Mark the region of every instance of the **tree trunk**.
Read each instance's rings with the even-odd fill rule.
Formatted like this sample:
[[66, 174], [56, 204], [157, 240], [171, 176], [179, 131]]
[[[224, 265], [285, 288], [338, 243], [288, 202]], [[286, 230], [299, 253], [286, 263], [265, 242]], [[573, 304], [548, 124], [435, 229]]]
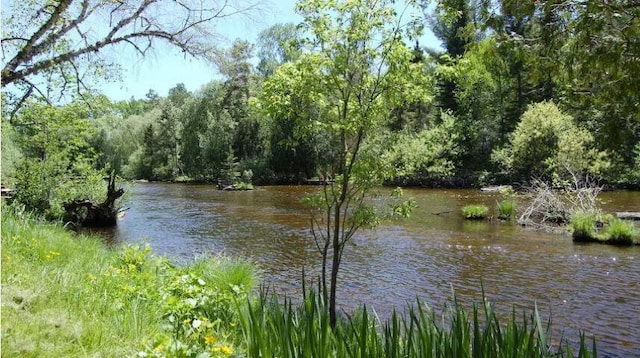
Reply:
[[105, 201], [101, 203], [97, 203], [87, 199], [80, 199], [74, 200], [63, 205], [66, 212], [66, 221], [76, 228], [85, 227], [104, 227], [115, 226], [117, 223], [117, 216], [120, 210], [115, 207], [115, 201], [124, 194], [124, 189], [120, 188], [116, 189], [115, 184], [115, 176], [112, 172], [108, 179], [107, 197]]

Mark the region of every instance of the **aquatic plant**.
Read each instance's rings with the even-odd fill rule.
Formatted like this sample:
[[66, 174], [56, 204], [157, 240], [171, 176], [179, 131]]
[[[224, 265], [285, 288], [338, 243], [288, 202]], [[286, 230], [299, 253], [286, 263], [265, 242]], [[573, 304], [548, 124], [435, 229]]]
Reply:
[[617, 245], [634, 245], [639, 235], [633, 224], [617, 218], [615, 218], [606, 225], [603, 230], [603, 238], [607, 243]]
[[580, 211], [577, 211], [572, 214], [570, 225], [570, 228], [574, 242], [589, 242], [598, 241], [596, 234], [596, 216], [592, 213]]
[[474, 220], [479, 220], [484, 219], [488, 216], [489, 208], [484, 205], [467, 205], [462, 208], [462, 212], [465, 219]]
[[515, 204], [514, 200], [510, 199], [506, 199], [497, 203], [498, 218], [503, 220], [507, 220], [512, 218], [515, 217], [516, 212], [515, 208]]
[[249, 357], [459, 357], [595, 357], [597, 353], [594, 342], [590, 351], [585, 338], [581, 335], [576, 356], [567, 341], [562, 340], [553, 346], [550, 342], [550, 324], [543, 325], [536, 308], [531, 315], [522, 314], [521, 321], [515, 312], [504, 321], [499, 318], [492, 304], [484, 299], [481, 304], [475, 304], [470, 315], [453, 296], [453, 304], [440, 316], [418, 300], [403, 314], [394, 311], [389, 320], [381, 321], [364, 307], [352, 316], [345, 315], [338, 320], [337, 328], [332, 330], [329, 323], [328, 309], [312, 291], [299, 305], [285, 298], [282, 304], [277, 296], [260, 295], [255, 301], [250, 301], [242, 312], [241, 320]]

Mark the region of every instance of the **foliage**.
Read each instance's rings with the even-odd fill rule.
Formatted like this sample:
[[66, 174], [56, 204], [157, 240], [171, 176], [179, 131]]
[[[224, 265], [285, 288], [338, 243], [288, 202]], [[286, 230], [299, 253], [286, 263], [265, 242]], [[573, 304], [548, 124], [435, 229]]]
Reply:
[[502, 161], [502, 165], [513, 170], [517, 177], [526, 179], [539, 176], [558, 181], [566, 179], [571, 173], [587, 173], [598, 174], [606, 164], [601, 160], [601, 155], [590, 147], [594, 139], [590, 133], [575, 126], [571, 117], [561, 112], [553, 102], [542, 102], [531, 106], [523, 115], [521, 120], [511, 137], [510, 144], [506, 153], [496, 154], [495, 159]]
[[341, 317], [336, 329], [331, 329], [329, 314], [320, 297], [311, 291], [299, 305], [285, 299], [282, 305], [276, 297], [267, 297], [264, 293], [255, 301], [250, 301], [247, 308], [242, 311], [242, 326], [247, 344], [247, 355], [253, 357], [475, 357], [510, 357], [515, 355], [519, 357], [587, 357], [596, 356], [595, 342], [591, 351], [583, 335], [580, 336], [579, 351], [575, 354], [570, 343], [562, 339], [553, 346], [550, 342], [551, 327], [542, 324], [536, 309], [532, 315], [523, 314], [521, 322], [514, 313], [502, 321], [496, 313], [493, 305], [484, 299], [481, 304], [474, 304], [470, 315], [454, 297], [452, 305], [440, 316], [418, 301], [402, 314], [394, 312], [391, 318], [380, 322], [366, 307], [352, 316]]
[[15, 201], [25, 205], [27, 209], [35, 211], [52, 219], [60, 219], [64, 213], [62, 205], [66, 202], [76, 199], [89, 199], [100, 201], [106, 193], [106, 186], [103, 180], [104, 173], [93, 166], [95, 159], [89, 140], [93, 130], [89, 118], [98, 114], [90, 112], [81, 103], [76, 102], [60, 107], [53, 107], [43, 103], [28, 101], [24, 108], [13, 120], [18, 143], [23, 156], [17, 164], [13, 174], [16, 187]]
[[336, 179], [325, 187], [323, 193], [308, 200], [314, 214], [313, 235], [322, 258], [322, 294], [329, 307], [331, 327], [336, 325], [336, 312], [335, 303], [338, 273], [344, 248], [358, 229], [376, 223], [375, 212], [365, 201], [371, 188], [381, 182], [387, 171], [379, 160], [381, 148], [367, 147], [366, 143], [384, 123], [394, 106], [420, 99], [427, 99], [427, 89], [423, 87], [429, 81], [421, 65], [413, 62], [413, 53], [402, 40], [402, 35], [415, 36], [419, 31], [414, 25], [401, 29], [391, 2], [366, 0], [339, 2], [310, 0], [298, 2], [296, 9], [304, 19], [304, 25], [310, 36], [304, 44], [303, 53], [295, 62], [283, 64], [263, 85], [263, 93], [258, 105], [274, 119], [295, 118], [294, 139], [321, 133], [336, 147], [321, 176]]
[[487, 217], [489, 212], [489, 208], [485, 205], [467, 205], [462, 208], [462, 214], [465, 219], [476, 220], [481, 220]]
[[28, 213], [3, 205], [2, 212], [2, 356], [94, 356], [116, 357], [142, 355], [162, 357], [227, 357], [242, 346], [236, 301], [245, 301], [258, 279], [257, 272], [251, 262], [223, 257], [202, 257], [182, 266], [175, 266], [166, 259], [152, 255], [148, 245], [135, 245], [109, 249], [97, 238], [74, 235], [60, 227], [35, 221]]
[[22, 155], [20, 148], [17, 142], [18, 140], [18, 135], [14, 127], [7, 121], [1, 121], [1, 151], [1, 171], [2, 185], [7, 185], [7, 187], [13, 187], [15, 184], [15, 175], [16, 165], [21, 161]]
[[[413, 178], [446, 177], [452, 175], [454, 171], [454, 160], [458, 153], [457, 138], [455, 131], [455, 118], [447, 113], [442, 113], [442, 123], [418, 132], [406, 131], [399, 133], [390, 133], [381, 137], [380, 142], [392, 143], [383, 155], [383, 159], [395, 166], [393, 176], [397, 178]], [[374, 145], [382, 145], [382, 143], [377, 143]]]

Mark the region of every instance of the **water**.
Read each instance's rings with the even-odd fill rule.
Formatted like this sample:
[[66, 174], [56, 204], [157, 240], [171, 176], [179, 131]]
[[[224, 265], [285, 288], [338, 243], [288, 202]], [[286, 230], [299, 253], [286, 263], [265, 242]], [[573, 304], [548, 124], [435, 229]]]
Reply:
[[[395, 308], [402, 309], [418, 298], [439, 312], [451, 299], [451, 290], [465, 306], [482, 300], [482, 290], [503, 316], [509, 314], [515, 305], [517, 312], [532, 312], [536, 304], [543, 320], [552, 319], [555, 341], [562, 335], [575, 342], [581, 329], [589, 337], [595, 335], [601, 357], [640, 357], [640, 247], [625, 248], [602, 245], [574, 245], [569, 235], [541, 233], [499, 222], [471, 222], [461, 219], [460, 208], [469, 203], [483, 203], [493, 208], [500, 195], [471, 190], [445, 190], [413, 189], [404, 191], [407, 197], [413, 197], [419, 206], [408, 220], [384, 224], [374, 231], [362, 231], [346, 249], [339, 279], [338, 297], [340, 307], [348, 311], [365, 302], [384, 318]], [[169, 184], [138, 184], [130, 190], [129, 210], [110, 237], [117, 242], [132, 242], [145, 238], [155, 251], [178, 261], [189, 260], [195, 256], [221, 253], [251, 258], [264, 269], [264, 282], [273, 290], [295, 297], [300, 297], [302, 270], [308, 278], [317, 277], [320, 260], [308, 230], [309, 217], [299, 200], [306, 193], [319, 188], [300, 186], [265, 187], [251, 192], [222, 192], [212, 186]], [[640, 211], [640, 192], [635, 192], [601, 193], [601, 206], [608, 211]]]

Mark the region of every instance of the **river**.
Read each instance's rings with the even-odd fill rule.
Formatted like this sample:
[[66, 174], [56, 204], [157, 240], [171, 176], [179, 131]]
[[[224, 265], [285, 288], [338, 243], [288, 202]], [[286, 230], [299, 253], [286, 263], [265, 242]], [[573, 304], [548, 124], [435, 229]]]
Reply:
[[[481, 301], [483, 288], [488, 300], [495, 303], [501, 315], [507, 315], [515, 305], [517, 312], [525, 310], [530, 313], [536, 304], [543, 320], [551, 319], [556, 340], [561, 334], [575, 342], [581, 329], [587, 337], [596, 336], [600, 357], [640, 357], [640, 247], [616, 247], [596, 244], [580, 245], [572, 243], [570, 235], [542, 233], [501, 222], [471, 222], [461, 219], [460, 208], [469, 203], [483, 203], [493, 208], [501, 195], [473, 190], [406, 189], [404, 194], [415, 199], [418, 207], [407, 220], [382, 224], [377, 230], [360, 232], [346, 250], [339, 280], [338, 296], [340, 307], [349, 310], [365, 302], [384, 318], [394, 307], [401, 310], [418, 298], [438, 312], [451, 300], [452, 288], [460, 301], [467, 305]], [[207, 185], [140, 183], [129, 189], [128, 212], [109, 237], [116, 242], [135, 242], [144, 238], [157, 254], [164, 254], [177, 261], [189, 260], [195, 256], [220, 253], [251, 258], [264, 270], [264, 283], [276, 291], [295, 297], [300, 295], [303, 267], [309, 279], [317, 276], [319, 259], [308, 230], [309, 218], [300, 200], [305, 193], [319, 189], [311, 186], [273, 186], [245, 192], [224, 192]], [[608, 211], [640, 211], [640, 192], [608, 192], [600, 195], [601, 206]]]

